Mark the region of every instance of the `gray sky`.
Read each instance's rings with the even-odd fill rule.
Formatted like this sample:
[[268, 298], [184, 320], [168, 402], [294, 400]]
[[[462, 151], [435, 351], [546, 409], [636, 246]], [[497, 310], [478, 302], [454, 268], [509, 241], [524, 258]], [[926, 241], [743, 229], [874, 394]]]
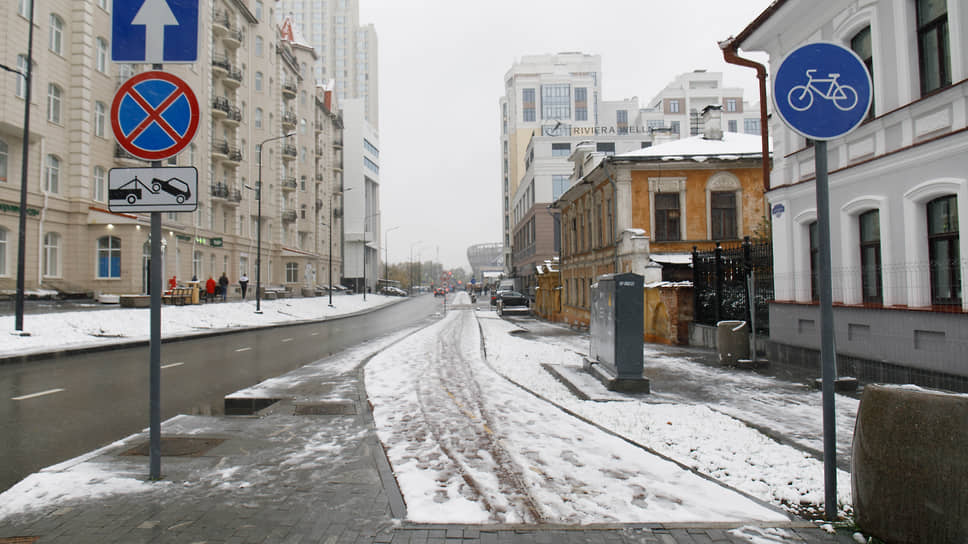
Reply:
[[[576, 51], [601, 55], [603, 100], [615, 100], [638, 95], [641, 106], [679, 74], [697, 69], [724, 72], [724, 85], [744, 88], [746, 100], [757, 101], [755, 70], [725, 64], [716, 42], [741, 32], [772, 0], [598, 0], [492, 0], [486, 3], [463, 0], [360, 0], [360, 24], [374, 23], [379, 39], [381, 202], [384, 231], [397, 227], [387, 236], [390, 262], [408, 261], [411, 250], [425, 260], [438, 258], [447, 267], [468, 266], [465, 250], [474, 243], [501, 242], [500, 121], [498, 102], [504, 91], [503, 78], [514, 61], [524, 55]], [[762, 62], [766, 57], [749, 55]]]

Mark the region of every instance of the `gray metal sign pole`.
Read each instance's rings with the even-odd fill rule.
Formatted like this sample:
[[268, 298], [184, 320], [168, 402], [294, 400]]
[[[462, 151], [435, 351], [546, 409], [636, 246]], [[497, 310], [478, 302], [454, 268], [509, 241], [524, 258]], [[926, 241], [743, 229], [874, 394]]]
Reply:
[[[161, 238], [161, 213], [154, 210], [151, 214], [151, 262], [149, 275], [150, 297], [150, 358], [149, 362], [150, 372], [150, 413], [149, 446], [150, 464], [149, 479], [154, 480], [161, 480], [160, 406], [161, 350], [161, 295], [163, 288], [162, 279]], [[152, 168], [162, 168], [162, 161], [152, 161]], [[162, 70], [162, 64], [154, 64], [153, 70]]]
[[819, 268], [818, 281], [820, 304], [821, 338], [822, 392], [825, 498], [825, 520], [830, 521], [836, 520], [838, 511], [837, 499], [835, 397], [834, 387], [837, 371], [836, 362], [834, 322], [832, 304], [831, 254], [827, 141], [817, 140], [815, 146], [816, 198], [818, 221]]

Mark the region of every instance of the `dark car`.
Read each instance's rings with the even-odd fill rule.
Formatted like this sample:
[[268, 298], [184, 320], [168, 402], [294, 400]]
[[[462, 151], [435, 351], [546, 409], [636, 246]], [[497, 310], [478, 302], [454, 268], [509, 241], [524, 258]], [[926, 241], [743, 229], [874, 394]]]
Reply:
[[176, 203], [181, 204], [192, 195], [187, 183], [177, 178], [171, 178], [168, 180], [163, 180], [155, 177], [152, 182], [152, 190], [156, 192], [162, 190], [176, 197]]
[[497, 296], [497, 314], [502, 315], [514, 313], [526, 314], [530, 312], [530, 300], [528, 296], [516, 291], [500, 291]]
[[502, 293], [509, 292], [506, 290], [496, 290], [498, 291], [493, 291], [491, 292], [490, 303], [491, 306], [496, 306], [499, 299]]

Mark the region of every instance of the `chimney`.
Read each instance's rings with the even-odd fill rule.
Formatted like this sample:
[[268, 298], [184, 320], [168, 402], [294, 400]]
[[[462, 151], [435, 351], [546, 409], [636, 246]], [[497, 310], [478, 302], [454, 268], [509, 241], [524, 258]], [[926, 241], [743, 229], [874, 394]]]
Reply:
[[722, 113], [722, 105], [708, 105], [702, 110], [703, 135], [703, 139], [710, 140], [723, 140]]
[[672, 132], [672, 127], [655, 127], [650, 129], [652, 137], [652, 146], [658, 145], [678, 139], [678, 135]]

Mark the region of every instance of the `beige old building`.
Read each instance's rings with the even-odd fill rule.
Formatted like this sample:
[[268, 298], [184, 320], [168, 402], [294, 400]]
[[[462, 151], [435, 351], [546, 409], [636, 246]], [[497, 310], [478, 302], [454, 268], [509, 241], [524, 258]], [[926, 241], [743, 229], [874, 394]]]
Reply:
[[[299, 290], [329, 284], [328, 266], [332, 263], [334, 279], [340, 277], [342, 232], [334, 208], [341, 183], [341, 124], [331, 93], [317, 87], [310, 71], [317, 55], [286, 23], [276, 24], [273, 3], [256, 0], [216, 0], [201, 2], [198, 63], [163, 67], [188, 82], [198, 99], [202, 115], [195, 138], [186, 149], [163, 164], [196, 167], [199, 175], [197, 211], [163, 214], [163, 275], [181, 282], [196, 276], [202, 281], [226, 272], [234, 286], [243, 272], [255, 283], [259, 211], [255, 189], [262, 178], [262, 284]], [[139, 294], [148, 291], [149, 215], [112, 213], [108, 210], [107, 183], [110, 168], [149, 166], [127, 155], [114, 141], [109, 116], [114, 93], [123, 81], [149, 67], [110, 62], [111, 0], [36, 0], [28, 157], [25, 283], [27, 290], [47, 289], [70, 293]], [[23, 78], [4, 72], [5, 100], [0, 103], [0, 287], [7, 292], [15, 288], [25, 89]], [[27, 64], [29, 0], [2, 2], [4, 36], [0, 41], [0, 63], [23, 70]]]

